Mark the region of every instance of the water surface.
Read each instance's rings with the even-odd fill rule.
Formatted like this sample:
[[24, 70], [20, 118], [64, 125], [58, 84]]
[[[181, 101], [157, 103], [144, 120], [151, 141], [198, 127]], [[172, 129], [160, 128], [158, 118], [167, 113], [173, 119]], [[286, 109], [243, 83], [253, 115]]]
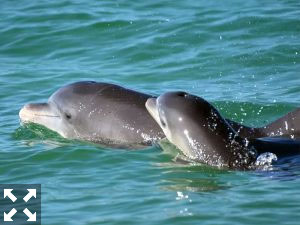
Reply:
[[19, 128], [18, 110], [26, 103], [46, 101], [50, 94], [65, 84], [81, 80], [92, 80], [116, 83], [139, 91], [156, 94], [172, 90], [184, 90], [203, 97], [213, 103], [226, 117], [251, 125], [262, 125], [277, 118], [299, 106], [300, 62], [300, 4], [298, 0], [252, 1], [169, 1], [165, 0], [145, 1], [57, 1], [2, 0], [0, 4], [0, 100], [0, 183], [42, 183], [42, 224], [171, 224], [299, 224], [300, 216], [300, 157], [288, 159], [272, 171], [254, 171], [244, 172], [220, 170], [205, 166], [181, 165], [173, 162], [174, 152], [164, 151], [157, 147], [150, 147], [144, 150], [132, 151], [102, 148], [91, 144], [66, 140], [41, 127]]

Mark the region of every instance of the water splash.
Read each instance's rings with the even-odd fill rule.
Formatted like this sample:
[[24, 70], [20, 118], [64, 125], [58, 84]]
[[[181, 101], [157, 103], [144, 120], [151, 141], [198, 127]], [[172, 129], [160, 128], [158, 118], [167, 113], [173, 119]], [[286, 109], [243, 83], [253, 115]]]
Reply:
[[272, 168], [272, 163], [277, 161], [278, 158], [277, 158], [276, 154], [270, 152], [266, 152], [259, 155], [256, 160], [255, 165], [258, 169], [267, 170], [273, 169]]

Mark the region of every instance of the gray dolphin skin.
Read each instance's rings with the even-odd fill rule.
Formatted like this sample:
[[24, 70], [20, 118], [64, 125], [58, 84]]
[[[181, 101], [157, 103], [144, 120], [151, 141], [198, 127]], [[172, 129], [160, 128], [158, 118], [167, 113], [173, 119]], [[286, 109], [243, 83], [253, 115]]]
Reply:
[[83, 140], [113, 146], [129, 148], [142, 148], [152, 144], [152, 142], [165, 137], [159, 126], [148, 113], [145, 107], [145, 103], [148, 98], [152, 96], [141, 93], [112, 84], [89, 81], [83, 81], [70, 84], [63, 87], [50, 96], [47, 103], [26, 104], [19, 112], [20, 121], [24, 123], [30, 122], [42, 125], [58, 133], [65, 138]]
[[[267, 126], [262, 128], [255, 128], [245, 127], [241, 125], [223, 118], [220, 114], [210, 103], [199, 97], [183, 92], [168, 92], [156, 98], [149, 98], [146, 103], [146, 108], [162, 129], [170, 142], [172, 143], [186, 155], [193, 160], [219, 167], [227, 167], [237, 169], [246, 169], [253, 168], [254, 163], [258, 154], [273, 150], [275, 154], [284, 155], [300, 154], [300, 142], [289, 139], [279, 138], [281, 139], [261, 138], [256, 138], [262, 135], [271, 136], [275, 136], [277, 130], [279, 136], [290, 135], [294, 135], [298, 133], [296, 122], [296, 117], [298, 110], [293, 113], [288, 114]], [[289, 121], [294, 121], [291, 125], [295, 129], [285, 129], [286, 125]], [[241, 135], [235, 130], [243, 130], [243, 135]], [[234, 130], [231, 124], [236, 125]], [[287, 152], [282, 149], [291, 149]], [[243, 137], [249, 135], [249, 139]]]

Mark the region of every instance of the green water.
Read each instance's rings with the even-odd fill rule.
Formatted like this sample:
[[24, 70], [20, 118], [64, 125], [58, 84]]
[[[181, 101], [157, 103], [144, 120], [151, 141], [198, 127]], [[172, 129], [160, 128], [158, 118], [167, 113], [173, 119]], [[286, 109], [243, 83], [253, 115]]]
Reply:
[[226, 117], [251, 125], [262, 125], [299, 106], [300, 80], [300, 4], [299, 0], [249, 1], [166, 1], [162, 0], [146, 1], [88, 1], [78, 0], [70, 1], [46, 0], [40, 1], [18, 0], [1, 0], [0, 7], [0, 135], [0, 183], [42, 183], [42, 224], [152, 224], [298, 224], [300, 220], [300, 157], [295, 157], [275, 167], [273, 171], [259, 171], [241, 172], [220, 170], [204, 166], [183, 165], [173, 162], [174, 151], [163, 151], [157, 147], [134, 151], [101, 148], [87, 143], [66, 140], [41, 127], [19, 128], [18, 110], [26, 103], [46, 101], [50, 94], [65, 84], [81, 80], [91, 80], [113, 82], [143, 92], [158, 94], [171, 90], [184, 90], [203, 97], [215, 104]]

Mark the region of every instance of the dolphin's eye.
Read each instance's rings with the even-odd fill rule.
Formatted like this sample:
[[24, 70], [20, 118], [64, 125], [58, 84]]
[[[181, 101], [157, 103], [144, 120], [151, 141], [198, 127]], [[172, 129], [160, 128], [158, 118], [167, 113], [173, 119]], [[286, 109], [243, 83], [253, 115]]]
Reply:
[[166, 123], [160, 118], [161, 125], [164, 127], [166, 126]]
[[186, 97], [186, 93], [184, 92], [178, 92], [177, 96], [182, 97]]
[[72, 118], [71, 114], [69, 113], [65, 113], [66, 120], [67, 118], [68, 120]]

